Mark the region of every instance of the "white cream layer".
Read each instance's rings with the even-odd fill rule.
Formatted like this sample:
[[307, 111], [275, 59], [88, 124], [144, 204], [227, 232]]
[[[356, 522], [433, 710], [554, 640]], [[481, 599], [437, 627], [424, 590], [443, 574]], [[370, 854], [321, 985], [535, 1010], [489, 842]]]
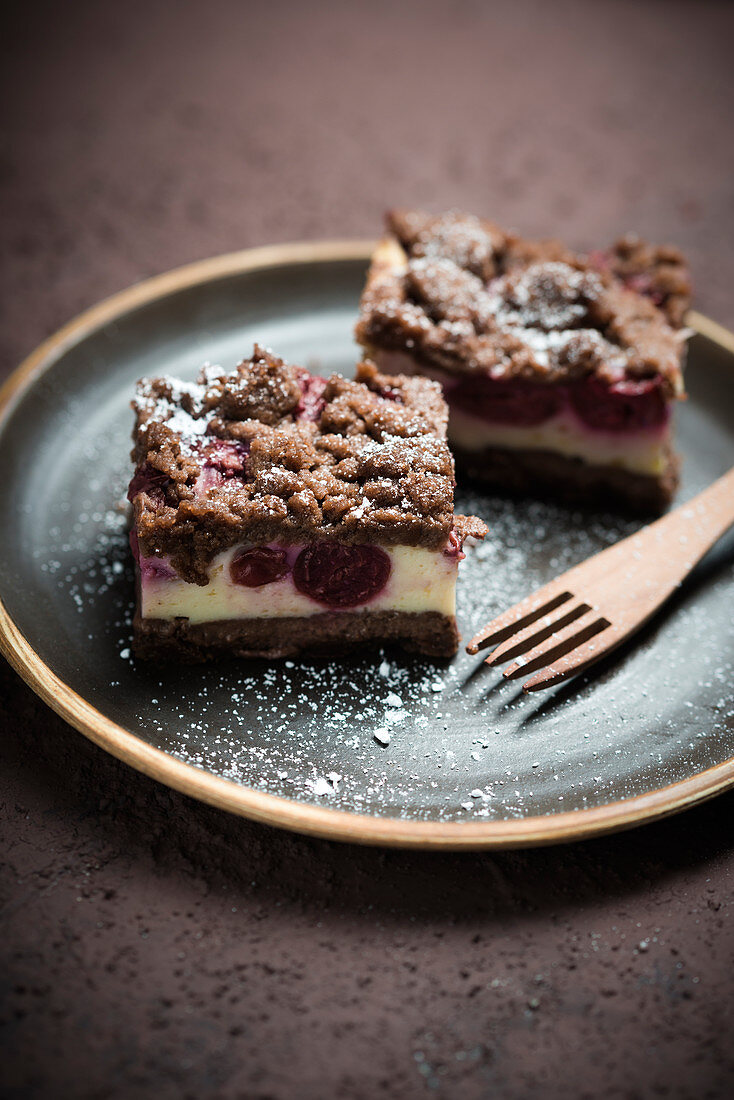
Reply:
[[[254, 589], [235, 584], [230, 579], [229, 562], [242, 547], [236, 546], [218, 555], [212, 562], [207, 586], [191, 584], [178, 578], [141, 577], [141, 613], [144, 618], [169, 619], [183, 617], [194, 623], [243, 618], [303, 617], [337, 610], [317, 602], [297, 591], [290, 574], [278, 581]], [[434, 611], [447, 615], [455, 615], [455, 590], [458, 561], [440, 551], [403, 546], [383, 547], [391, 560], [392, 570], [386, 586], [375, 598], [360, 606], [344, 609], [349, 612], [394, 610], [408, 612]]]
[[[667, 446], [670, 442], [672, 419], [662, 427], [624, 434], [600, 431], [586, 427], [569, 408], [536, 427], [517, 427], [494, 424], [449, 404], [448, 442], [463, 450], [476, 452], [489, 448], [547, 450], [594, 465], [614, 466], [642, 474], [658, 476], [667, 468]], [[387, 373], [420, 374], [444, 383], [448, 377], [443, 372], [426, 369], [406, 353], [378, 351], [372, 353], [378, 367]]]
[[612, 466], [643, 474], [656, 476], [664, 472], [667, 465], [665, 442], [670, 438], [670, 426], [650, 432], [630, 433], [621, 438], [613, 433], [595, 432], [591, 434], [583, 431], [572, 413], [565, 411], [537, 427], [527, 428], [490, 424], [459, 409], [451, 408], [447, 438], [451, 444], [466, 451], [479, 451], [491, 447], [510, 449], [546, 450], [595, 465]]

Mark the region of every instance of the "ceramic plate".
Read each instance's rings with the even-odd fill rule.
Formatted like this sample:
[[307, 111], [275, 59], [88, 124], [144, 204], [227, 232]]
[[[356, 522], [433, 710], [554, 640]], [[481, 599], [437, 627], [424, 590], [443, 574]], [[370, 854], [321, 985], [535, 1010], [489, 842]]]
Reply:
[[[666, 609], [635, 640], [588, 673], [550, 692], [528, 696], [464, 651], [449, 664], [419, 659], [391, 650], [343, 661], [229, 662], [207, 667], [162, 670], [132, 660], [129, 647], [134, 584], [121, 501], [130, 472], [131, 394], [139, 376], [164, 372], [191, 379], [205, 360], [231, 367], [259, 340], [287, 358], [322, 372], [351, 371], [357, 356], [351, 333], [370, 248], [364, 242], [274, 247], [221, 257], [151, 280], [98, 305], [45, 343], [13, 376], [2, 391], [0, 528], [5, 548], [0, 563], [0, 641], [12, 665], [55, 710], [105, 749], [165, 783], [231, 811], [304, 832], [368, 843], [455, 847], [532, 844], [582, 837], [658, 817], [710, 796], [734, 783], [734, 543], [723, 540]], [[570, 511], [542, 502], [509, 502], [459, 487], [456, 509], [484, 516], [491, 530], [486, 543], [471, 549], [460, 573], [459, 622], [465, 638], [503, 609], [566, 568], [635, 530], [635, 523], [610, 513]], [[679, 438], [684, 460], [683, 501], [734, 464], [734, 339], [696, 314], [687, 376], [691, 398], [679, 411]], [[374, 739], [375, 730], [390, 731], [387, 746]]]

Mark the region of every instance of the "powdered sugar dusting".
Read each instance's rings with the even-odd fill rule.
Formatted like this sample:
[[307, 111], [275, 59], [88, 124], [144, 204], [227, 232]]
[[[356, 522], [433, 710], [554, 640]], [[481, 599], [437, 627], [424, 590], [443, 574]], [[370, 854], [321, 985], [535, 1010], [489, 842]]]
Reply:
[[[129, 647], [133, 591], [124, 512], [116, 506], [127, 474], [122, 436], [112, 478], [101, 471], [80, 488], [67, 488], [45, 504], [51, 517], [47, 540], [33, 549], [40, 582], [67, 619], [66, 631], [73, 637], [71, 665], [94, 669], [104, 710], [148, 741], [187, 763], [264, 792], [362, 813], [439, 820], [500, 820], [593, 806], [707, 767], [734, 751], [734, 626], [719, 619], [711, 631], [712, 607], [731, 599], [731, 576], [719, 570], [669, 617], [650, 629], [634, 650], [555, 693], [526, 697], [494, 671], [462, 652], [452, 663], [435, 663], [392, 650], [357, 657], [283, 662], [224, 662], [206, 667], [160, 669], [134, 661]], [[459, 621], [465, 637], [507, 605], [580, 559], [630, 533], [637, 524], [607, 514], [585, 515], [538, 502], [517, 503], [460, 492], [456, 507], [488, 517], [491, 527], [488, 541], [470, 548], [460, 568]], [[91, 458], [103, 460], [101, 445]]]
[[[576, 682], [527, 698], [498, 672], [462, 652], [451, 663], [434, 662], [388, 648], [358, 657], [265, 663], [226, 661], [208, 666], [162, 669], [136, 661], [130, 652], [134, 588], [123, 499], [129, 474], [129, 397], [138, 369], [130, 363], [115, 392], [99, 403], [96, 381], [71, 412], [64, 410], [64, 446], [50, 431], [32, 441], [17, 511], [16, 557], [3, 564], [18, 577], [7, 589], [9, 612], [57, 673], [97, 708], [146, 742], [191, 765], [263, 792], [320, 806], [380, 816], [452, 821], [500, 820], [583, 809], [666, 785], [734, 755], [734, 626], [727, 612], [734, 596], [730, 542], [722, 546], [676, 599], [672, 610], [649, 625], [636, 641]], [[480, 515], [491, 524], [487, 542], [469, 548], [459, 568], [458, 620], [465, 639], [498, 612], [584, 557], [630, 533], [636, 525], [607, 513], [583, 514], [536, 502], [509, 502], [460, 490], [456, 510]], [[685, 457], [683, 498], [712, 481], [733, 446], [725, 428], [693, 399], [680, 416]], [[166, 363], [151, 363], [150, 371], [178, 372], [173, 352]], [[352, 303], [342, 325], [346, 333], [354, 320]], [[72, 414], [85, 430], [69, 434]], [[243, 343], [231, 348], [233, 363]], [[690, 367], [705, 372], [705, 361]]]
[[[163, 421], [170, 430], [178, 434], [184, 447], [189, 441], [207, 433], [210, 418], [204, 415], [203, 407], [206, 390], [204, 385], [171, 378], [167, 378], [168, 394], [144, 405], [144, 414], [141, 418], [141, 426], [156, 421]], [[219, 369], [207, 363], [202, 370], [202, 375], [207, 376], [207, 372], [215, 372]], [[145, 392], [151, 381], [145, 378], [140, 381], [140, 389]], [[183, 401], [189, 408], [181, 407]]]

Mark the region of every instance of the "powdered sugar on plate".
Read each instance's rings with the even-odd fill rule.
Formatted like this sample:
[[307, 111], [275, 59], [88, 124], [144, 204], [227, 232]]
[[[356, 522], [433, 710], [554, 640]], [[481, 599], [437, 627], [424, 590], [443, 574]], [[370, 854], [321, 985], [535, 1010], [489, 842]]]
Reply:
[[[504, 819], [583, 808], [630, 795], [713, 764], [728, 751], [734, 728], [734, 626], [710, 628], [710, 601], [731, 600], [731, 577], [714, 573], [705, 589], [648, 632], [627, 655], [557, 691], [528, 697], [463, 650], [452, 662], [437, 663], [393, 650], [352, 657], [270, 663], [225, 661], [215, 665], [163, 669], [135, 661], [130, 648], [133, 582], [122, 499], [127, 471], [122, 433], [113, 463], [105, 469], [102, 446], [92, 456], [103, 466], [83, 483], [74, 478], [45, 505], [49, 511], [48, 538], [32, 550], [40, 579], [66, 614], [76, 662], [91, 668], [101, 709], [137, 735], [188, 764], [261, 791], [355, 812], [431, 820]], [[537, 502], [513, 502], [461, 493], [456, 509], [485, 516], [491, 528], [487, 542], [470, 548], [460, 570], [458, 614], [464, 636], [558, 572], [631, 532], [637, 524], [609, 515], [586, 516]]]
[[[125, 515], [119, 506], [130, 474], [130, 396], [141, 373], [194, 374], [207, 354], [232, 366], [251, 346], [238, 319], [221, 337], [195, 328], [183, 340], [148, 348], [149, 331], [142, 332], [127, 364], [127, 344], [111, 344], [85, 382], [49, 413], [21, 456], [26, 469], [13, 518], [13, 583], [6, 586], [10, 614], [54, 671], [97, 709], [142, 740], [187, 764], [257, 790], [319, 806], [388, 817], [444, 821], [501, 820], [584, 809], [665, 786], [734, 756], [734, 637], [731, 547], [723, 547], [637, 640], [570, 684], [530, 697], [463, 650], [452, 662], [438, 663], [393, 649], [356, 656], [271, 663], [226, 661], [206, 666], [160, 668], [136, 661], [130, 652], [134, 586]], [[459, 573], [458, 620], [465, 639], [505, 608], [583, 558], [631, 533], [637, 524], [610, 514], [572, 512], [543, 502], [511, 502], [461, 490], [456, 511], [483, 516], [491, 527], [486, 542], [469, 547]], [[685, 463], [684, 498], [714, 479], [730, 442], [727, 430], [692, 399], [680, 415]], [[266, 340], [287, 355], [305, 340], [303, 323], [289, 318], [290, 329], [269, 325]], [[347, 304], [337, 323], [350, 334], [355, 303]], [[329, 322], [316, 318], [313, 341], [321, 347]], [[340, 361], [346, 364], [351, 335], [338, 344]], [[313, 310], [313, 288], [309, 283], [305, 299]], [[237, 301], [238, 318], [248, 303]]]

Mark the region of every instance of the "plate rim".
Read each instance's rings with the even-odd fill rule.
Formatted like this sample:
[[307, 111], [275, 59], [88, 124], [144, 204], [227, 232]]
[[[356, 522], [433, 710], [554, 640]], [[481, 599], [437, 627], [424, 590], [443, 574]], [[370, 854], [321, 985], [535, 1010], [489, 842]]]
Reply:
[[[15, 624], [0, 597], [0, 651], [14, 670], [49, 707], [96, 745], [138, 771], [190, 797], [260, 823], [326, 839], [379, 846], [433, 849], [478, 849], [524, 847], [575, 841], [629, 828], [665, 817], [716, 796], [734, 785], [734, 757], [687, 778], [633, 797], [585, 809], [498, 821], [467, 822], [410, 820], [327, 808], [264, 792], [227, 780], [151, 746], [132, 731], [106, 717], [52, 671]], [[231, 252], [191, 263], [143, 280], [93, 305], [59, 329], [31, 352], [0, 387], [0, 434], [19, 400], [66, 351], [103, 326], [138, 307], [177, 292], [228, 276], [291, 264], [368, 260], [375, 241], [343, 239], [277, 244]], [[734, 334], [702, 314], [690, 310], [686, 320], [689, 327], [734, 355]]]

